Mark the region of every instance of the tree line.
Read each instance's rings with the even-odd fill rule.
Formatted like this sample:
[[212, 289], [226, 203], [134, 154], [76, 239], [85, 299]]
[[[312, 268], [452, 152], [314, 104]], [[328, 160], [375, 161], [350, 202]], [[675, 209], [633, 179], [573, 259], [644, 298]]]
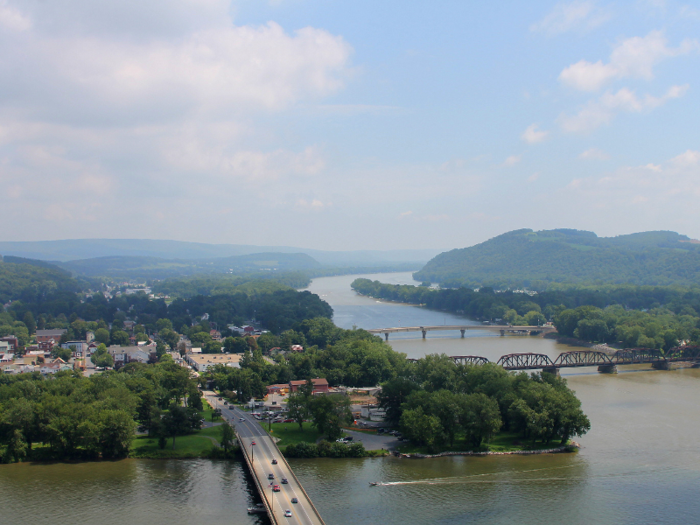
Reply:
[[167, 439], [182, 435], [200, 427], [202, 402], [196, 382], [190, 378], [188, 369], [175, 364], [167, 355], [163, 362], [152, 365], [130, 363], [117, 372], [110, 372], [86, 377], [74, 372], [61, 372], [46, 379], [39, 373], [8, 376], [0, 376], [0, 451], [5, 462], [20, 461], [26, 459], [75, 459], [122, 458], [128, 455], [136, 427], [158, 438], [163, 448]]
[[619, 286], [571, 288], [530, 294], [516, 293], [512, 291], [498, 292], [486, 287], [475, 290], [469, 288], [435, 289], [424, 286], [392, 285], [366, 279], [358, 279], [352, 282], [353, 289], [364, 295], [401, 302], [420, 304], [432, 309], [447, 311], [475, 318], [518, 325], [540, 325], [551, 320], [561, 335], [596, 343], [611, 343], [626, 347], [642, 347], [666, 349], [685, 343], [699, 344], [700, 340], [700, 291], [665, 287]]
[[550, 443], [555, 440], [565, 444], [570, 437], [584, 435], [590, 428], [590, 422], [581, 409], [580, 402], [566, 384], [566, 380], [546, 373], [528, 375], [524, 372], [513, 374], [494, 364], [479, 366], [457, 364], [445, 354], [427, 356], [408, 366], [395, 378], [383, 384], [378, 399], [380, 406], [386, 409], [388, 421], [399, 426], [404, 435], [414, 443], [434, 449], [461, 442], [469, 449], [478, 449], [500, 431], [510, 432], [532, 442]]

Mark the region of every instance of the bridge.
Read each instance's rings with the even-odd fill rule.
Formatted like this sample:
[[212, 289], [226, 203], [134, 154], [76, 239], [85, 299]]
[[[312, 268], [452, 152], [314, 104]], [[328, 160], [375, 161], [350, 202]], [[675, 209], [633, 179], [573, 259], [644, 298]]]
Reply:
[[462, 339], [467, 331], [484, 331], [500, 333], [501, 337], [507, 334], [514, 335], [529, 335], [533, 333], [546, 333], [556, 331], [556, 328], [552, 326], [522, 326], [500, 325], [438, 325], [436, 326], [423, 326], [370, 329], [366, 331], [377, 335], [384, 334], [385, 340], [389, 340], [389, 334], [393, 333], [412, 332], [422, 332], [423, 339], [426, 339], [427, 332], [432, 331], [460, 331]]
[[[240, 446], [263, 503], [265, 511], [273, 525], [285, 524], [300, 525], [326, 525], [284, 457], [273, 440], [260, 424], [251, 418], [249, 414], [234, 406], [221, 403], [214, 392], [205, 392], [206, 399], [212, 406], [221, 410], [223, 419], [230, 421], [235, 430]], [[292, 517], [283, 515], [287, 509], [291, 510]], [[279, 492], [273, 492], [274, 485], [279, 485]], [[287, 484], [280, 483], [283, 478], [288, 480]], [[298, 503], [291, 503], [292, 498], [297, 498]], [[270, 474], [274, 476], [273, 480], [267, 479]], [[276, 464], [272, 463], [273, 459], [277, 460]]]
[[[514, 353], [501, 356], [496, 363], [507, 370], [535, 370], [539, 369], [556, 374], [562, 368], [598, 366], [599, 372], [614, 373], [618, 365], [624, 365], [650, 363], [656, 369], [668, 369], [670, 362], [692, 362], [700, 365], [700, 346], [685, 346], [674, 348], [665, 353], [658, 350], [643, 348], [638, 348], [618, 350], [610, 354], [596, 350], [578, 350], [561, 353], [554, 361], [546, 354], [530, 353]], [[466, 365], [483, 365], [490, 362], [487, 358], [480, 356], [467, 355], [463, 356], [451, 356], [456, 363]]]

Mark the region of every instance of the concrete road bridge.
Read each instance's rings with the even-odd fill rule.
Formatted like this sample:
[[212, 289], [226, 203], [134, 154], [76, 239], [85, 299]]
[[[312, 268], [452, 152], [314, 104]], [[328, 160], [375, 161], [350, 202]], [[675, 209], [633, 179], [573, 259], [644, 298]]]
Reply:
[[[229, 421], [234, 429], [250, 472], [254, 480], [268, 516], [273, 525], [283, 524], [300, 525], [326, 525], [311, 500], [273, 440], [260, 424], [247, 413], [232, 405], [224, 405], [213, 392], [205, 392], [205, 397], [212, 407], [220, 409], [225, 420]], [[284, 513], [288, 509], [292, 511], [292, 517], [285, 517]], [[281, 491], [273, 492], [274, 485], [279, 485]], [[298, 503], [291, 503], [292, 498], [297, 498]], [[283, 478], [289, 481], [285, 484], [280, 483]], [[267, 479], [270, 474], [274, 476], [273, 480]], [[273, 459], [277, 459], [277, 464], [272, 464]]]
[[434, 331], [459, 331], [464, 339], [466, 331], [470, 331], [493, 332], [498, 333], [502, 336], [509, 335], [530, 335], [536, 333], [546, 333], [556, 331], [556, 328], [552, 326], [522, 326], [500, 325], [437, 325], [431, 326], [397, 327], [388, 328], [370, 329], [366, 331], [377, 335], [384, 334], [385, 340], [389, 340], [389, 334], [393, 333], [416, 332], [422, 332], [423, 339], [426, 339], [427, 332]]
[[[700, 366], [700, 347], [696, 346], [675, 347], [667, 352], [652, 349], [640, 348], [618, 350], [613, 353], [608, 353], [596, 350], [578, 350], [561, 353], [554, 361], [546, 354], [530, 353], [514, 353], [501, 356], [496, 363], [507, 370], [540, 370], [557, 374], [561, 368], [584, 367], [597, 366], [600, 372], [609, 373], [615, 373], [618, 365], [624, 365], [650, 363], [654, 369], [668, 369], [671, 362], [690, 362]], [[456, 363], [467, 365], [482, 365], [490, 362], [487, 358], [479, 356], [466, 355], [462, 356], [451, 356]]]

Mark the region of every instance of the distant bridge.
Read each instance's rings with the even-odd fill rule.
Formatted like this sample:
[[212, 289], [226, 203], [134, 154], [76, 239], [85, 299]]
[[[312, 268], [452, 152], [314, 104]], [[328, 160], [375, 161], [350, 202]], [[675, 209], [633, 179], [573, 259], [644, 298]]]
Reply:
[[466, 331], [487, 331], [499, 333], [502, 337], [507, 334], [514, 335], [529, 335], [533, 333], [546, 333], [556, 331], [556, 328], [552, 326], [522, 326], [500, 325], [438, 325], [436, 326], [393, 327], [389, 328], [371, 329], [367, 331], [373, 334], [384, 334], [385, 340], [389, 340], [389, 334], [393, 333], [410, 332], [422, 332], [423, 339], [425, 339], [428, 331], [460, 331], [462, 337], [464, 337]]
[[[659, 350], [640, 348], [619, 350], [611, 354], [595, 350], [578, 350], [561, 353], [554, 361], [546, 354], [530, 353], [514, 353], [501, 356], [496, 363], [507, 370], [534, 370], [539, 369], [556, 374], [562, 368], [597, 366], [600, 372], [614, 373], [618, 365], [651, 363], [654, 368], [667, 369], [671, 362], [687, 361], [700, 364], [700, 347], [696, 346], [675, 347], [664, 354]], [[467, 365], [482, 365], [490, 362], [486, 357], [467, 355], [465, 356], [451, 356], [456, 363]]]

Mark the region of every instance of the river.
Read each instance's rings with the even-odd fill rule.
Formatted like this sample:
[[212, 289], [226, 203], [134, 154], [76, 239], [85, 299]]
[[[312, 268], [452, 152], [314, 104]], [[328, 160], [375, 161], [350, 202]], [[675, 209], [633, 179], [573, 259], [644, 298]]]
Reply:
[[[351, 460], [292, 460], [292, 466], [328, 525], [478, 524], [489, 525], [687, 524], [700, 522], [700, 462], [697, 447], [700, 425], [697, 400], [700, 396], [700, 369], [653, 371], [646, 366], [620, 367], [618, 375], [598, 374], [595, 369], [576, 369], [563, 374], [577, 393], [592, 424], [591, 432], [578, 440], [583, 446], [578, 454], [442, 458], [427, 460], [386, 458]], [[245, 515], [245, 506], [255, 499], [241, 463], [221, 461], [160, 461], [130, 460], [100, 463], [0, 466], [0, 493], [3, 497], [2, 524], [63, 525], [82, 523], [153, 525], [263, 523], [263, 518]], [[354, 294], [348, 286], [357, 275], [314, 279], [309, 289], [325, 298], [334, 308], [336, 324], [343, 327], [379, 328], [388, 326], [461, 323], [469, 320], [408, 305], [381, 302]], [[483, 355], [494, 361], [504, 353], [534, 351], [555, 355], [569, 348], [549, 340], [526, 337], [471, 336], [461, 340], [458, 333], [441, 332], [422, 340], [419, 334], [391, 335], [391, 347], [414, 358], [430, 353]], [[409, 272], [369, 276], [384, 282], [413, 284]], [[369, 481], [382, 481], [384, 485], [369, 488]]]

